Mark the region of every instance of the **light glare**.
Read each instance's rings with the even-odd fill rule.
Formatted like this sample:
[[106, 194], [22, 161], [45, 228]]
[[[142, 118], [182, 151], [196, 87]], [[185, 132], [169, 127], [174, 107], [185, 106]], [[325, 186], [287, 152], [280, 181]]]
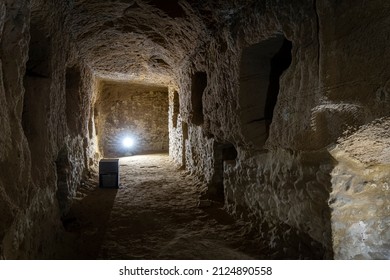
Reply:
[[129, 148], [133, 146], [134, 142], [132, 138], [128, 137], [127, 137], [123, 139], [122, 144], [125, 148]]

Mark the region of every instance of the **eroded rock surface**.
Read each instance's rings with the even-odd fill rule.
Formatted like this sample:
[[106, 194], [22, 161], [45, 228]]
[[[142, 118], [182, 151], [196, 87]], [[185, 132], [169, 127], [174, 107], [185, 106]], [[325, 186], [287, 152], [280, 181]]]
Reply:
[[388, 118], [383, 118], [361, 127], [359, 130], [339, 140], [339, 144], [330, 151], [339, 163], [332, 172], [332, 181], [333, 191], [331, 195], [330, 205], [333, 209], [332, 214], [333, 245], [335, 250], [336, 257], [342, 259], [390, 259], [389, 229], [390, 225], [390, 210], [389, 206], [390, 198], [389, 172], [390, 168], [390, 155], [389, 151], [390, 145], [390, 122]]
[[[375, 188], [361, 194], [349, 190], [387, 185], [389, 147], [386, 120], [390, 111], [390, 57], [386, 40], [390, 35], [390, 4], [383, 0], [363, 1], [360, 6], [353, 1], [259, 1], [255, 0], [203, 1], [188, 0], [150, 1], [83, 0], [67, 1], [43, 0], [5, 0], [0, 3], [0, 232], [1, 258], [53, 258], [57, 256], [56, 247], [64, 229], [60, 218], [66, 216], [83, 177], [94, 172], [100, 158], [97, 108], [101, 83], [121, 82], [167, 88], [169, 148], [171, 160], [207, 185], [201, 198], [224, 201], [226, 208], [237, 217], [247, 217], [271, 247], [277, 246], [302, 258], [307, 247], [324, 258], [354, 258], [387, 258], [389, 238], [382, 230], [388, 228], [386, 190]], [[364, 212], [371, 199], [378, 204], [372, 209], [376, 216], [352, 215], [351, 209]], [[338, 148], [330, 152], [330, 148], [344, 135], [352, 136], [340, 139]], [[357, 239], [363, 227], [369, 238]], [[345, 206], [339, 198], [345, 196], [352, 205]], [[366, 178], [370, 171], [381, 175]], [[357, 178], [349, 183], [344, 178]], [[290, 47], [281, 52], [286, 43]]]

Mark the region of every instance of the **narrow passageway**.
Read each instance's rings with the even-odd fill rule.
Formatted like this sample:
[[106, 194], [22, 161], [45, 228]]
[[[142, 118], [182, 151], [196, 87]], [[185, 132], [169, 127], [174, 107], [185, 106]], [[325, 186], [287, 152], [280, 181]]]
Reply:
[[130, 156], [120, 159], [120, 186], [118, 190], [114, 189], [84, 188], [84, 193], [79, 192], [80, 199], [73, 204], [71, 223], [67, 226], [69, 232], [77, 236], [77, 247], [74, 258], [101, 259], [240, 259], [263, 258], [260, 244], [250, 231], [245, 222], [235, 220], [224, 212], [221, 204], [213, 204], [205, 208], [198, 208], [199, 198], [201, 187], [197, 180], [184, 172], [178, 170], [170, 161], [168, 155], [164, 154]]

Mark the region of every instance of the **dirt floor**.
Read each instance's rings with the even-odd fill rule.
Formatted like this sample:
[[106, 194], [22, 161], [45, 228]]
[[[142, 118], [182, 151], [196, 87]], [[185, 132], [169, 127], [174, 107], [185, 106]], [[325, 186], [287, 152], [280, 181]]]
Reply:
[[65, 257], [71, 259], [254, 259], [262, 259], [267, 257], [262, 255], [261, 243], [250, 230], [249, 224], [242, 221], [236, 221], [224, 211], [221, 204], [214, 203], [206, 207], [199, 207], [199, 199], [202, 187], [200, 183], [194, 178], [174, 166], [166, 154], [153, 154], [128, 157], [120, 159], [120, 189], [103, 189], [97, 187], [97, 181], [88, 182], [80, 188], [70, 214], [64, 221], [68, 235], [72, 237], [72, 242], [74, 249]]

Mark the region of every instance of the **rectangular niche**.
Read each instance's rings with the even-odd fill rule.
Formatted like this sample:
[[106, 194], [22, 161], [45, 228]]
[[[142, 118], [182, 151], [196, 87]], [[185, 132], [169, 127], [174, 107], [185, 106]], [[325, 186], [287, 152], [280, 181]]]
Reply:
[[276, 36], [248, 47], [243, 50], [241, 58], [240, 71], [240, 92], [239, 99], [241, 111], [240, 116], [242, 132], [246, 142], [257, 148], [262, 149], [269, 135], [269, 130], [273, 117], [273, 113], [279, 92], [279, 83], [282, 73], [287, 69], [291, 62], [291, 53], [292, 43], [286, 39], [283, 35], [276, 35]]
[[81, 89], [81, 75], [80, 71], [78, 67], [74, 66], [66, 69], [66, 116], [68, 128], [70, 135], [75, 136], [81, 133], [81, 127], [80, 116], [82, 116], [82, 110]]
[[44, 161], [45, 149], [45, 145], [49, 140], [49, 129], [48, 116], [50, 113], [50, 107], [52, 76], [51, 62], [52, 54], [52, 42], [50, 34], [45, 28], [47, 25], [45, 19], [40, 16], [38, 12], [32, 10], [30, 24], [30, 37], [28, 53], [28, 60], [26, 64], [26, 70], [23, 83], [25, 89], [23, 102], [22, 121], [23, 130], [28, 142], [31, 155], [32, 169], [32, 176], [34, 180], [39, 178], [39, 171]]
[[179, 95], [177, 91], [174, 91], [173, 96], [173, 110], [172, 119], [173, 127], [176, 128], [177, 128], [178, 115], [179, 115], [180, 108], [180, 104]]
[[191, 87], [191, 120], [192, 124], [198, 125], [202, 125], [204, 120], [203, 111], [203, 97], [204, 91], [207, 85], [207, 73], [205, 72], [197, 72], [192, 76]]
[[[99, 149], [105, 157], [119, 157], [134, 154], [139, 154], [155, 152], [168, 152], [169, 145], [168, 118], [168, 109], [169, 105], [168, 88], [163, 86], [128, 83], [125, 82], [101, 81], [99, 87], [99, 95], [95, 104], [96, 127], [96, 131], [98, 131]], [[131, 139], [132, 145], [126, 147], [123, 142], [126, 138]]]

